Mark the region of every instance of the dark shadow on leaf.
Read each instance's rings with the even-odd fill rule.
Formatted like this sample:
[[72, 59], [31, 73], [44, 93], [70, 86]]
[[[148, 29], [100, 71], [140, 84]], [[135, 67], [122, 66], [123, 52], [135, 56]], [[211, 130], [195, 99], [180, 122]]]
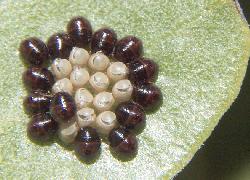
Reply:
[[61, 141], [58, 137], [57, 135], [55, 138], [55, 142], [57, 143], [66, 150], [71, 151], [75, 150], [74, 149], [72, 144], [67, 144]]
[[91, 156], [85, 157], [83, 157], [76, 153], [75, 154], [79, 161], [80, 161], [85, 164], [90, 165], [96, 163], [96, 162], [99, 158], [101, 153], [101, 148], [96, 154]]
[[55, 141], [54, 142], [54, 138], [46, 141], [39, 141], [35, 139], [34, 139], [27, 133], [26, 132], [27, 136], [32, 143], [42, 146], [48, 146], [52, 145]]
[[113, 149], [114, 148], [109, 147], [110, 151], [110, 152], [114, 158], [115, 158], [123, 162], [127, 162], [133, 160], [136, 156], [138, 152], [137, 150], [135, 153], [131, 154], [123, 154], [118, 152]]
[[[146, 121], [148, 120], [144, 121], [141, 125], [140, 123], [140, 127], [139, 125], [136, 129], [130, 129], [130, 131], [136, 135], [141, 134], [144, 130], [146, 126]], [[146, 117], [147, 119], [147, 116]]]
[[145, 109], [146, 114], [153, 114], [157, 112], [163, 104], [163, 95], [160, 99], [160, 100], [157, 105], [156, 105], [152, 108], [148, 110]]

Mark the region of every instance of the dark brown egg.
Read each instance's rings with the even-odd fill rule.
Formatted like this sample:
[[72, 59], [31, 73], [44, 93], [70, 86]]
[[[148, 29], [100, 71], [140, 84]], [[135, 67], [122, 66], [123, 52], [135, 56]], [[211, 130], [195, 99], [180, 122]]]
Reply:
[[51, 114], [56, 121], [61, 122], [69, 122], [74, 115], [75, 115], [76, 111], [76, 106], [73, 97], [69, 94], [65, 92], [59, 92], [55, 94], [53, 98], [50, 106], [50, 110]]
[[54, 83], [54, 79], [53, 75], [48, 69], [44, 68], [32, 67], [25, 71], [23, 75], [23, 80], [25, 84], [29, 89], [34, 90], [42, 90], [46, 91], [50, 90]]
[[94, 53], [98, 51], [102, 51], [104, 54], [108, 56], [112, 54], [117, 40], [117, 36], [114, 30], [110, 28], [102, 28], [98, 30], [93, 34], [91, 42], [91, 52]]
[[128, 36], [119, 40], [116, 44], [115, 48], [114, 57], [119, 61], [121, 61], [125, 63], [128, 63], [133, 61], [141, 56], [143, 52], [143, 48], [142, 41], [139, 39], [133, 36]]
[[27, 111], [31, 113], [46, 112], [48, 113], [51, 100], [52, 95], [47, 93], [41, 92], [34, 92], [32, 93], [24, 99], [24, 105]]
[[73, 17], [69, 22], [67, 26], [67, 31], [73, 41], [75, 46], [80, 47], [82, 47], [81, 48], [86, 46], [90, 43], [92, 35], [92, 28], [90, 22], [86, 19], [82, 17]]
[[160, 90], [157, 86], [152, 83], [146, 83], [144, 84], [139, 84], [135, 86], [134, 87], [133, 93], [132, 96], [134, 101], [143, 106], [145, 110], [149, 111], [158, 108], [161, 103], [162, 98], [162, 94]]
[[45, 142], [51, 140], [53, 140], [52, 139], [57, 131], [58, 127], [58, 125], [56, 121], [51, 117], [49, 113], [41, 113], [34, 115], [31, 120], [28, 124], [27, 131], [28, 135], [31, 139], [36, 141]]
[[140, 127], [145, 122], [146, 116], [143, 107], [136, 103], [129, 101], [131, 102], [124, 102], [118, 105], [115, 112], [117, 120], [121, 125], [131, 129], [136, 129]]
[[155, 62], [150, 59], [146, 58], [140, 58], [135, 61], [131, 63], [128, 64], [129, 73], [128, 78], [134, 83], [149, 82], [153, 82], [156, 80], [158, 73], [158, 66]]
[[109, 138], [110, 146], [116, 151], [122, 154], [134, 154], [137, 152], [137, 148], [138, 148], [136, 136], [126, 129], [122, 127], [120, 127], [112, 130], [109, 134]]
[[53, 35], [49, 38], [47, 44], [49, 51], [50, 56], [52, 59], [59, 58], [68, 59], [71, 51], [74, 45], [73, 42], [68, 34], [64, 33], [57, 33]]
[[34, 66], [40, 66], [49, 59], [49, 54], [48, 49], [45, 43], [41, 40], [35, 37], [31, 37], [21, 42], [19, 50], [22, 57], [26, 62]]
[[94, 128], [90, 127], [83, 127], [85, 128], [81, 128], [77, 135], [75, 139], [75, 151], [80, 157], [84, 158], [89, 157], [94, 155], [99, 151], [101, 144], [101, 140], [98, 134]]

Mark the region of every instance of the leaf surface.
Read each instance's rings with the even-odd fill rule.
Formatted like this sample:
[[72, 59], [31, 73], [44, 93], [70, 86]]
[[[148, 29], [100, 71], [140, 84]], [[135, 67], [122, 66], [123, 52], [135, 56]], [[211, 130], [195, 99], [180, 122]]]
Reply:
[[[127, 0], [104, 0], [100, 1], [84, 0], [53, 0], [49, 1], [31, 0], [1, 0], [0, 5], [0, 60], [1, 64], [0, 77], [0, 176], [9, 179], [100, 179], [136, 179], [171, 178], [185, 166], [212, 131], [225, 111], [227, 110], [238, 94], [246, 70], [250, 49], [250, 34], [247, 24], [243, 21], [232, 0], [177, 0], [173, 1], [159, 0], [155, 1], [143, 0], [139, 1]], [[45, 40], [53, 33], [64, 30], [69, 19], [77, 15], [82, 15], [89, 19], [95, 30], [105, 25], [114, 28], [120, 37], [127, 35], [135, 35], [143, 40], [145, 56], [154, 59], [160, 66], [159, 77], [156, 84], [161, 88], [164, 96], [163, 105], [156, 113], [147, 115], [147, 123], [143, 133], [138, 136], [139, 142], [139, 152], [135, 159], [125, 162], [120, 161], [112, 156], [107, 145], [103, 143], [101, 156], [95, 163], [88, 165], [79, 161], [72, 151], [67, 150], [56, 143], [43, 147], [30, 142], [26, 135], [26, 126], [29, 118], [24, 112], [22, 105], [23, 98], [27, 95], [21, 79], [21, 75], [25, 68], [20, 59], [18, 49], [20, 42], [28, 36], [37, 36]]]

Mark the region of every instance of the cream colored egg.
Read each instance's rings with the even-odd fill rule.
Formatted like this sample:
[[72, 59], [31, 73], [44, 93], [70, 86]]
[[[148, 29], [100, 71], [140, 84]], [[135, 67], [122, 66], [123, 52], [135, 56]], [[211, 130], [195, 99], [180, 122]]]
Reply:
[[73, 122], [68, 124], [69, 123], [60, 123], [58, 133], [58, 135], [61, 141], [67, 144], [69, 144], [73, 142], [79, 130], [79, 127], [76, 121]]
[[128, 73], [128, 69], [126, 65], [124, 63], [120, 62], [115, 62], [113, 63], [109, 66], [107, 70], [107, 74], [111, 81], [115, 82], [119, 80], [125, 79], [126, 78]]
[[91, 105], [93, 101], [93, 96], [88, 90], [84, 88], [82, 88], [78, 89], [75, 93], [75, 97], [74, 97], [77, 108], [80, 109]]
[[97, 92], [105, 91], [108, 87], [110, 82], [109, 83], [109, 79], [106, 74], [105, 74], [101, 72], [97, 72], [91, 76], [89, 80], [89, 82], [92, 88]]
[[92, 54], [89, 59], [88, 64], [91, 69], [95, 71], [102, 71], [106, 70], [110, 63], [110, 61], [108, 57], [102, 53], [101, 52], [97, 52], [93, 54]]
[[94, 109], [86, 107], [87, 108], [83, 108], [77, 111], [77, 114], [76, 112], [78, 126], [81, 128], [83, 127], [90, 126], [94, 125], [96, 120], [96, 115]]
[[127, 101], [131, 99], [131, 96], [133, 91], [133, 87], [130, 81], [126, 79], [124, 80], [120, 80], [117, 82], [115, 84], [112, 89], [112, 93], [114, 97], [117, 102], [122, 102]]
[[87, 64], [90, 57], [89, 53], [85, 49], [76, 47], [73, 47], [72, 51], [71, 52], [69, 57], [69, 61], [70, 61], [72, 65], [83, 66]]
[[89, 71], [88, 73], [87, 69], [79, 67], [79, 66], [75, 67], [74, 68], [70, 75], [70, 80], [72, 84], [75, 88], [79, 88], [84, 86], [89, 80], [90, 76], [89, 75]]
[[52, 88], [52, 92], [54, 93], [61, 92], [66, 92], [72, 95], [73, 93], [73, 86], [70, 80], [66, 78], [62, 78], [64, 79], [61, 79], [55, 82], [55, 83]]
[[102, 111], [106, 111], [111, 109], [115, 101], [113, 96], [112, 93], [107, 92], [103, 91], [105, 92], [101, 92], [94, 97], [93, 104], [97, 111], [102, 112]]
[[68, 77], [72, 70], [72, 67], [70, 63], [67, 59], [62, 59], [58, 58], [56, 59], [52, 62], [51, 69], [52, 73], [54, 74], [57, 79], [61, 79], [67, 77]]
[[117, 122], [115, 113], [114, 113], [110, 111], [105, 111], [101, 113], [97, 116], [96, 123], [96, 128], [99, 133], [107, 135], [112, 129], [118, 125], [118, 122]]

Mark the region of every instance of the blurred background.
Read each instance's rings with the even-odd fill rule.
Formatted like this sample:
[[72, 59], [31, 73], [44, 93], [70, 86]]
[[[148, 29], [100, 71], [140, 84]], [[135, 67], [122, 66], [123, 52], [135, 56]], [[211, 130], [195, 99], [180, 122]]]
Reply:
[[[247, 71], [240, 94], [229, 110], [226, 112], [213, 132], [201, 148], [196, 154], [189, 164], [185, 167], [183, 171], [178, 174], [173, 180], [250, 180], [250, 65], [249, 63]], [[239, 0], [239, 2], [247, 19], [250, 25], [250, 0]]]

